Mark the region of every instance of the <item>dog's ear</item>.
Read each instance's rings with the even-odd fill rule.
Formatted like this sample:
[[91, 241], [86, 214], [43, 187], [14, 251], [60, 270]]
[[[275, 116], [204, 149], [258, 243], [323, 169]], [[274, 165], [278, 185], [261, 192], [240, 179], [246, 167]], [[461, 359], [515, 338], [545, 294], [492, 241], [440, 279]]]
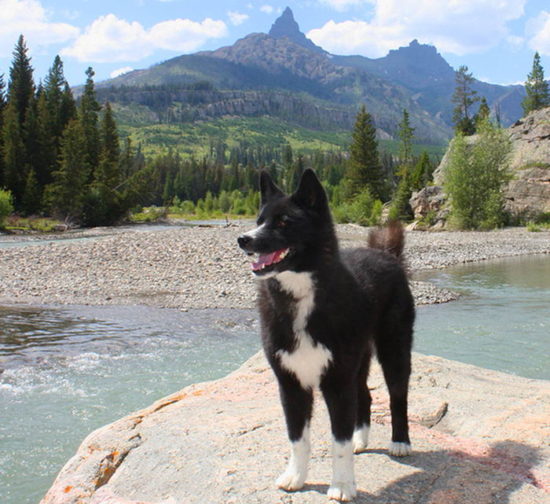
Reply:
[[293, 199], [309, 208], [317, 210], [323, 210], [328, 208], [328, 202], [325, 190], [313, 170], [308, 168], [303, 173], [298, 188], [294, 194]]
[[283, 196], [284, 194], [273, 181], [271, 177], [267, 171], [262, 170], [260, 174], [260, 185], [261, 203], [262, 207], [268, 201], [273, 198]]

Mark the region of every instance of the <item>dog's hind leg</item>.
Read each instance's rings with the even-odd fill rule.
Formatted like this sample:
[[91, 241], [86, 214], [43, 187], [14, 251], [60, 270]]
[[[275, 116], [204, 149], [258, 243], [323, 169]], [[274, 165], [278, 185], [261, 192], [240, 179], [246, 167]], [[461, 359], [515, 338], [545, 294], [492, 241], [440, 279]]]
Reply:
[[313, 405], [313, 394], [311, 389], [306, 390], [291, 376], [284, 374], [279, 376], [279, 389], [287, 426], [288, 435], [291, 445], [291, 454], [286, 470], [280, 475], [276, 482], [278, 487], [288, 491], [295, 491], [302, 488], [306, 480], [310, 453], [310, 423]]
[[357, 413], [357, 388], [355, 379], [342, 380], [332, 377], [321, 384], [321, 389], [327, 405], [329, 413], [333, 438], [332, 466], [333, 470], [332, 481], [327, 494], [330, 499], [342, 501], [351, 501], [356, 495], [356, 487], [353, 454], [353, 443], [352, 439]]
[[[396, 456], [405, 456], [411, 454], [411, 447], [408, 430], [408, 415], [407, 411], [408, 401], [408, 392], [409, 378], [411, 370], [411, 362], [410, 345], [397, 345], [394, 340], [393, 345], [391, 342], [383, 344], [378, 347], [378, 357], [383, 370], [384, 375], [390, 398], [390, 406], [392, 422], [392, 439], [388, 449], [390, 454]], [[408, 336], [406, 340], [411, 340]]]

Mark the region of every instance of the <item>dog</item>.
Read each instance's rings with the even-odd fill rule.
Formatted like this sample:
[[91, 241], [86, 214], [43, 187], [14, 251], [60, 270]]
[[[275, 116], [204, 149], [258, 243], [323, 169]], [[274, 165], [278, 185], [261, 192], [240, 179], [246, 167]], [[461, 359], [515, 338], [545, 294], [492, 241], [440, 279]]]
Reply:
[[253, 274], [260, 280], [258, 298], [263, 349], [277, 379], [291, 447], [288, 465], [276, 483], [282, 490], [295, 491], [303, 487], [307, 477], [310, 448], [309, 434], [313, 405], [313, 389], [319, 388], [327, 405], [333, 438], [332, 459], [332, 481], [327, 494], [331, 500], [351, 501], [356, 495], [353, 454], [366, 451], [370, 424], [371, 398], [367, 384], [371, 355], [375, 352], [381, 365], [389, 392], [392, 421], [392, 436], [388, 452], [396, 457], [411, 453], [408, 430], [407, 401], [415, 308], [403, 262], [404, 233], [401, 225], [395, 222], [371, 232], [368, 247], [340, 251], [324, 188], [314, 172], [306, 169], [295, 192], [288, 196], [275, 184], [267, 172], [260, 174], [260, 206], [257, 228], [238, 237], [238, 245], [249, 255], [260, 254], [252, 265]]

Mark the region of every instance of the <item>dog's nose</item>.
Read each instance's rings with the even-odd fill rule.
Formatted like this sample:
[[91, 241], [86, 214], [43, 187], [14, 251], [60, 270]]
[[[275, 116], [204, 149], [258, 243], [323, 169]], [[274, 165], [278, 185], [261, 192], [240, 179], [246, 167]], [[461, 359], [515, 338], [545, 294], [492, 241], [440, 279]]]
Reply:
[[248, 244], [252, 241], [252, 238], [250, 236], [244, 235], [240, 235], [237, 240], [240, 247], [244, 249], [246, 248]]

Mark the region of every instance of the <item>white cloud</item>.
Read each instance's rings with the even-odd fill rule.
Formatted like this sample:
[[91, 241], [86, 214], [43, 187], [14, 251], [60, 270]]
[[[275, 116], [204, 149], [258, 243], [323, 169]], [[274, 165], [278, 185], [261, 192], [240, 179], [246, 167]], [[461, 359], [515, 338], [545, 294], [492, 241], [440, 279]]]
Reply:
[[135, 69], [129, 66], [126, 66], [115, 70], [110, 73], [110, 77], [113, 78], [114, 78], [132, 71]]
[[363, 4], [374, 3], [374, 15], [369, 21], [361, 20], [352, 20], [339, 23], [330, 21], [320, 28], [312, 30], [306, 35], [316, 43], [331, 52], [344, 54], [357, 53], [373, 57], [384, 56], [389, 49], [407, 44], [416, 37], [420, 42], [434, 44], [439, 50], [459, 55], [486, 50], [508, 37], [509, 33], [506, 23], [522, 17], [526, 0], [458, 0], [447, 2], [434, 0], [363, 0]]
[[328, 6], [333, 8], [338, 11], [345, 11], [350, 7], [364, 4], [368, 3], [371, 4], [375, 2], [372, 0], [320, 0], [322, 4], [328, 5]]
[[269, 5], [265, 4], [267, 5], [263, 5], [260, 7], [260, 11], [267, 14], [272, 14], [274, 11], [275, 10], [273, 6]]
[[97, 18], [71, 46], [65, 48], [61, 51], [61, 55], [73, 57], [82, 62], [99, 62], [138, 61], [151, 54], [158, 49], [164, 49], [182, 52], [189, 52], [197, 49], [209, 39], [222, 37], [227, 34], [227, 27], [223, 21], [217, 21], [207, 18], [201, 22], [197, 22], [186, 19], [176, 19], [157, 23], [147, 31], [139, 22], [129, 22], [112, 14]]
[[227, 11], [227, 16], [229, 20], [233, 26], [238, 26], [244, 23], [250, 16], [247, 14], [243, 14], [239, 12], [231, 11]]
[[231, 23], [235, 26], [241, 25], [244, 22], [248, 19], [249, 19], [249, 15], [242, 13], [241, 13], [234, 11], [228, 11], [227, 14]]
[[0, 0], [0, 56], [10, 56], [20, 34], [23, 34], [27, 42], [27, 46], [38, 52], [42, 47], [47, 45], [66, 42], [77, 37], [80, 29], [69, 24], [50, 22], [46, 11], [38, 0]]
[[550, 12], [543, 11], [535, 18], [530, 20], [527, 24], [527, 30], [529, 34], [529, 47], [535, 51], [537, 51], [542, 55], [550, 56]]
[[149, 43], [157, 47], [164, 49], [185, 52], [194, 51], [204, 44], [209, 38], [219, 38], [227, 35], [227, 27], [223, 21], [216, 21], [206, 17], [201, 23], [185, 19], [178, 19], [162, 22], [155, 25], [149, 30], [148, 35]]

